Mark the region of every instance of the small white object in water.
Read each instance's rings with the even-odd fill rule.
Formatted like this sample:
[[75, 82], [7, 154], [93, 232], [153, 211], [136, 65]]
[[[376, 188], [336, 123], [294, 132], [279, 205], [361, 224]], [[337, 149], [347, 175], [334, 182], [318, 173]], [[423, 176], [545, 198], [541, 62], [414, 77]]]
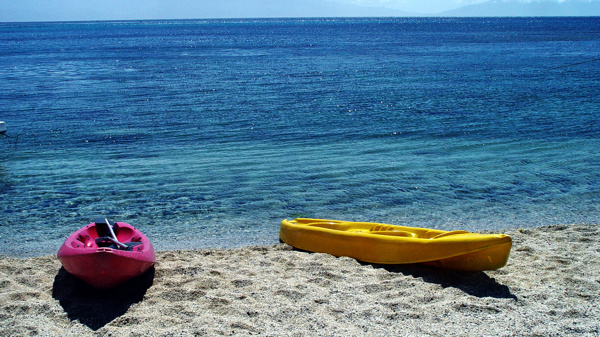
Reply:
[[2, 134], [6, 133], [7, 129], [6, 130], [5, 122], [1, 121], [0, 122], [0, 134]]

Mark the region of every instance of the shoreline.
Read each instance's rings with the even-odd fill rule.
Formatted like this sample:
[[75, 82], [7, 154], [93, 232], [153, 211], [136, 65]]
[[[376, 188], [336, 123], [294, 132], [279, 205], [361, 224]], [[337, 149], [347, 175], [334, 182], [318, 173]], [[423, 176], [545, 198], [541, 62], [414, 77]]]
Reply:
[[0, 334], [5, 335], [85, 336], [108, 335], [229, 335], [302, 336], [306, 335], [389, 336], [419, 335], [440, 336], [506, 336], [510, 335], [537, 336], [598, 336], [600, 330], [600, 225], [563, 225], [504, 231], [513, 238], [513, 246], [507, 265], [499, 270], [482, 272], [460, 272], [419, 265], [400, 265], [386, 266], [362, 263], [350, 258], [296, 250], [285, 244], [225, 249], [158, 251], [156, 267], [141, 277], [109, 291], [94, 291], [64, 271], [55, 256], [24, 258], [0, 257]]

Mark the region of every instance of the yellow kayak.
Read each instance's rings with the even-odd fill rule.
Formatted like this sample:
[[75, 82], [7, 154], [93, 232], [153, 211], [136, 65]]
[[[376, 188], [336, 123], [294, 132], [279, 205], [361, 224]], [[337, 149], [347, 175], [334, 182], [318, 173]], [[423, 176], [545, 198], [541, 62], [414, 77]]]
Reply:
[[479, 234], [460, 230], [454, 231], [447, 231], [391, 225], [386, 224], [318, 219], [297, 218], [293, 220], [283, 220], [280, 229], [280, 240], [296, 248], [314, 252], [326, 253], [336, 256], [348, 256], [364, 262], [383, 264], [396, 264], [425, 263], [447, 269], [480, 271], [497, 269], [506, 265], [512, 244], [510, 236], [503, 234]]

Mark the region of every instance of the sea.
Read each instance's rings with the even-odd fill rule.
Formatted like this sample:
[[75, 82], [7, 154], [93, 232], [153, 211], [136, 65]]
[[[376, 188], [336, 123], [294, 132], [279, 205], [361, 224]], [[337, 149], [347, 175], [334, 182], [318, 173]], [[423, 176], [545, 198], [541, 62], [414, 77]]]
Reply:
[[99, 217], [130, 223], [146, 233], [157, 250], [237, 247], [276, 244], [281, 220], [303, 217], [375, 222], [447, 230], [496, 231], [562, 224], [600, 224], [600, 17], [526, 17], [520, 18], [320, 18], [21, 23], [0, 23], [0, 117], [8, 131], [0, 139], [0, 255], [22, 257], [54, 254], [69, 234]]

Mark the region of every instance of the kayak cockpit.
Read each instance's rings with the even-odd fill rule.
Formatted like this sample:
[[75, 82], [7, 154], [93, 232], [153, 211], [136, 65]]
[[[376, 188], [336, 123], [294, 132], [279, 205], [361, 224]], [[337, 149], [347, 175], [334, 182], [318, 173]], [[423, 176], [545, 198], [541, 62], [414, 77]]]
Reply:
[[142, 237], [132, 227], [126, 226], [119, 226], [119, 223], [110, 223], [107, 219], [99, 218], [93, 223], [83, 228], [77, 236], [72, 240], [71, 245], [74, 248], [108, 248], [129, 251], [133, 250], [133, 246], [138, 251], [143, 249], [143, 244]]

